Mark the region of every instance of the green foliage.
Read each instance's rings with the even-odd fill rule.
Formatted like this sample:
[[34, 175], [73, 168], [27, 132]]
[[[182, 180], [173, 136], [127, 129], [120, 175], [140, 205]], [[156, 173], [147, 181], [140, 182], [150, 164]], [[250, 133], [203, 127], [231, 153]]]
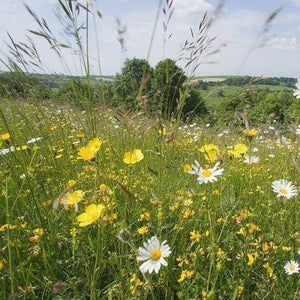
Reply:
[[51, 98], [51, 90], [46, 86], [41, 84], [38, 79], [31, 75], [27, 75], [23, 73], [19, 72], [10, 72], [4, 74], [0, 76], [0, 96], [5, 97], [21, 98], [42, 99], [47, 99]]
[[296, 83], [296, 79], [295, 78], [283, 77], [272, 77], [260, 79], [256, 78], [258, 77], [244, 76], [231, 76], [227, 78], [226, 79], [223, 83], [225, 83], [228, 85], [239, 86], [251, 84], [254, 85], [260, 85], [281, 86], [287, 87], [294, 88], [294, 87]]
[[148, 96], [151, 90], [151, 81], [153, 74], [153, 70], [145, 59], [140, 59], [134, 58], [130, 60], [127, 60], [122, 68], [121, 73], [116, 75], [113, 87], [114, 98], [117, 103], [124, 103], [127, 107], [134, 108], [138, 107], [143, 96]]
[[154, 102], [153, 108], [157, 108], [161, 110], [164, 117], [170, 118], [172, 114], [176, 111], [177, 107], [180, 106], [180, 91], [183, 91], [184, 85], [187, 78], [184, 74], [183, 70], [177, 66], [173, 60], [169, 59], [164, 60], [159, 62], [155, 68], [154, 73], [154, 77], [152, 87], [154, 98], [153, 100]]
[[289, 120], [296, 119], [292, 117], [294, 108], [290, 108], [292, 104], [296, 101], [292, 94], [286, 91], [277, 92], [272, 92], [265, 90], [261, 90], [257, 91], [247, 91], [232, 97], [227, 97], [218, 109], [217, 115], [219, 120], [228, 124], [234, 121], [239, 124], [245, 120], [241, 120], [246, 117], [252, 124], [277, 121], [282, 124]]
[[195, 116], [204, 116], [208, 114], [208, 109], [204, 100], [201, 96], [201, 94], [199, 90], [191, 90], [187, 96], [183, 108], [182, 112], [185, 119], [189, 119], [194, 117]]
[[64, 82], [58, 91], [56, 95], [56, 98], [63, 101], [68, 101], [75, 102], [79, 103], [80, 102], [82, 98], [88, 98], [89, 96], [89, 88], [87, 83], [82, 80], [78, 78], [72, 78], [65, 82]]

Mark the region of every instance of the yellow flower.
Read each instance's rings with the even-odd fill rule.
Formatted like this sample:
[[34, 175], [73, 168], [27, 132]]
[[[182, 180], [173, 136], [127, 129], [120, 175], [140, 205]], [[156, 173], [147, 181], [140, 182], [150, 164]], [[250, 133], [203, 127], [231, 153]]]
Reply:
[[267, 252], [269, 248], [268, 244], [265, 242], [264, 242], [263, 246], [262, 250], [263, 248], [263, 252]]
[[253, 137], [257, 135], [258, 133], [258, 131], [254, 128], [253, 128], [249, 130], [243, 130], [244, 135], [248, 137]]
[[250, 266], [254, 264], [255, 261], [258, 257], [258, 253], [256, 252], [252, 254], [247, 254], [247, 256], [249, 260], [247, 264], [248, 265]]
[[243, 227], [241, 228], [240, 229], [240, 230], [236, 232], [236, 234], [245, 236], [245, 231]]
[[94, 138], [93, 140], [89, 141], [89, 144], [88, 142], [87, 148], [91, 149], [93, 151], [98, 152], [102, 144], [102, 140], [101, 142], [100, 138]]
[[67, 184], [67, 188], [72, 188], [76, 183], [76, 181], [74, 180], [69, 180]]
[[180, 278], [176, 281], [180, 283], [183, 282], [186, 278], [190, 278], [194, 275], [194, 271], [191, 271], [183, 270], [180, 277]]
[[96, 156], [97, 152], [94, 151], [87, 147], [81, 147], [79, 150], [78, 156], [79, 155], [78, 159], [82, 159], [87, 161], [92, 159]]
[[3, 268], [3, 264], [4, 265], [2, 260], [0, 260], [0, 270], [4, 269]]
[[245, 154], [247, 153], [248, 149], [248, 147], [246, 145], [242, 144], [237, 144], [235, 145], [234, 146], [234, 156], [236, 157], [240, 157]]
[[251, 234], [255, 232], [256, 231], [261, 231], [261, 228], [258, 226], [252, 223], [250, 224], [246, 224], [246, 225], [249, 229], [249, 233], [251, 233]]
[[142, 235], [146, 234], [148, 231], [148, 227], [146, 226], [144, 226], [138, 229], [138, 233]]
[[196, 240], [198, 243], [200, 241], [200, 237], [201, 237], [199, 233], [200, 232], [197, 232], [194, 230], [190, 232], [190, 239], [192, 240]]
[[78, 223], [79, 221], [79, 226], [82, 227], [89, 225], [96, 222], [103, 214], [105, 207], [103, 204], [95, 205], [97, 204], [92, 204], [88, 206], [87, 206], [84, 213], [80, 214], [77, 218]]
[[67, 195], [67, 204], [69, 205], [73, 205], [81, 201], [85, 193], [81, 190], [77, 190], [72, 193]]
[[28, 146], [26, 145], [22, 145], [24, 146], [18, 147], [16, 149], [17, 151], [26, 150], [28, 149]]
[[192, 169], [191, 165], [187, 164], [185, 164], [183, 168], [184, 173], [188, 173], [189, 170], [193, 170]]
[[204, 145], [200, 148], [200, 152], [205, 153], [205, 159], [211, 162], [214, 162], [219, 159], [218, 158], [219, 152], [220, 152], [218, 146], [217, 146], [214, 144], [207, 144], [205, 145]]
[[123, 162], [127, 164], [134, 164], [140, 161], [145, 157], [140, 149], [134, 149], [134, 150], [130, 152], [126, 152], [123, 159]]
[[89, 160], [93, 159], [95, 157], [101, 146], [102, 142], [99, 138], [94, 138], [93, 140], [89, 141], [88, 145], [79, 149], [79, 151], [78, 155], [79, 155], [78, 159]]
[[268, 272], [269, 277], [271, 278], [273, 275], [273, 270], [269, 265], [269, 263], [265, 264], [263, 266]]
[[7, 224], [6, 224], [1, 227], [0, 228], [0, 232], [6, 231], [8, 229], [14, 229], [17, 227], [15, 225]]
[[2, 140], [5, 140], [3, 141], [8, 140], [9, 140], [10, 136], [10, 134], [8, 133], [4, 133], [6, 134], [3, 134], [0, 136]]
[[38, 228], [34, 230], [33, 229], [33, 233], [36, 235], [43, 235], [44, 233], [44, 229], [42, 228]]

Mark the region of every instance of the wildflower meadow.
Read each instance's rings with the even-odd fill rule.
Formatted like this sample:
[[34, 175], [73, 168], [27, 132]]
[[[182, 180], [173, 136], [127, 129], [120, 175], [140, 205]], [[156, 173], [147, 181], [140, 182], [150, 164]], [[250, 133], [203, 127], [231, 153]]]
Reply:
[[[17, 65], [25, 56], [19, 57], [10, 76], [17, 76], [1, 86], [3, 92], [0, 103], [0, 299], [153, 299], [283, 299], [300, 299], [300, 195], [300, 124], [294, 113], [299, 101], [300, 79], [286, 93], [288, 107], [282, 112], [283, 120], [272, 115], [272, 122], [253, 122], [255, 105], [239, 120], [233, 125], [213, 118], [218, 114], [211, 111], [188, 84], [182, 84], [178, 90], [171, 89], [173, 98], [161, 88], [155, 94], [150, 86], [146, 98], [147, 82], [143, 72], [134, 95], [128, 89], [124, 102], [113, 105], [120, 88], [130, 81], [118, 75], [111, 91], [107, 86], [95, 87], [89, 72], [88, 54], [78, 32], [88, 29], [82, 26], [73, 36], [80, 46], [82, 63], [86, 73], [83, 82], [72, 81], [46, 97], [46, 90], [25, 78], [29, 75]], [[80, 10], [84, 17], [99, 16], [91, 1], [68, 1], [58, 0], [61, 10], [74, 27]], [[40, 26], [40, 31], [32, 31], [39, 39], [48, 38], [51, 48], [58, 53], [67, 46], [54, 39], [46, 22], [27, 8]], [[196, 99], [202, 108], [200, 115], [191, 117], [185, 105], [189, 99]], [[162, 68], [154, 71], [153, 84], [158, 86]], [[169, 15], [173, 1], [165, 1], [164, 14]], [[23, 95], [12, 93], [21, 89], [11, 87], [21, 83]], [[204, 16], [202, 33], [209, 27]], [[182, 79], [185, 75], [173, 66]], [[138, 61], [132, 61], [132, 66], [137, 67]], [[163, 87], [171, 87], [168, 81]]]

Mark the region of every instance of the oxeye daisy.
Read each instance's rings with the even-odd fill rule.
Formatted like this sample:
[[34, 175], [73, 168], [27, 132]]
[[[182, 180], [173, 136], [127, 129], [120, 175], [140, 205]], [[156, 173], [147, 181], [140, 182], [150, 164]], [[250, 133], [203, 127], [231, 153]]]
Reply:
[[282, 179], [280, 180], [274, 181], [272, 184], [272, 188], [275, 193], [277, 193], [277, 198], [282, 197], [284, 197], [288, 199], [295, 197], [298, 193], [296, 187], [290, 182], [284, 179]]
[[164, 258], [168, 257], [169, 256], [171, 252], [170, 248], [166, 242], [167, 241], [163, 241], [160, 245], [160, 243], [156, 236], [151, 237], [153, 238], [148, 239], [148, 241], [144, 243], [143, 242], [143, 247], [139, 247], [137, 260], [140, 261], [145, 261], [139, 268], [143, 274], [144, 273], [148, 271], [151, 274], [154, 270], [157, 274], [162, 266], [160, 265], [167, 266], [167, 262]]
[[213, 168], [206, 169], [202, 168], [199, 164], [197, 172], [193, 173], [189, 172], [192, 174], [197, 174], [198, 176], [197, 181], [198, 179], [199, 184], [207, 184], [208, 182], [212, 182], [217, 181], [216, 175], [217, 176], [223, 175], [224, 169], [218, 169], [220, 163], [218, 161]]
[[284, 267], [285, 272], [289, 275], [291, 275], [295, 273], [299, 273], [300, 270], [299, 265], [298, 263], [294, 261], [289, 261], [291, 262], [287, 262]]
[[246, 156], [244, 162], [244, 163], [249, 164], [258, 163], [259, 161], [259, 157], [255, 156]]
[[197, 160], [193, 161], [196, 163], [191, 165], [191, 169], [189, 170], [188, 171], [189, 174], [194, 174], [199, 176], [201, 167], [198, 161]]

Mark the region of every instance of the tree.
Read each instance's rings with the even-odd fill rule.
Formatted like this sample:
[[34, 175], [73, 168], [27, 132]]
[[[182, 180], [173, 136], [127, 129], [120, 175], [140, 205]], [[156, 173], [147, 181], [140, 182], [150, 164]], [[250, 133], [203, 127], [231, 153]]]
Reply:
[[154, 73], [153, 84], [152, 82], [153, 102], [154, 100], [153, 107], [155, 109], [160, 109], [164, 117], [169, 118], [176, 110], [178, 106], [180, 98], [180, 91], [182, 90], [187, 78], [184, 74], [183, 70], [177, 66], [173, 60], [169, 59], [164, 60], [159, 62], [155, 68]]
[[208, 114], [208, 109], [204, 100], [201, 96], [200, 91], [195, 89], [190, 91], [186, 98], [185, 103], [183, 107], [182, 114], [185, 119], [189, 118], [190, 119], [196, 116], [204, 116]]
[[113, 85], [113, 90], [115, 99], [117, 103], [123, 102], [129, 107], [138, 107], [143, 96], [148, 96], [151, 90], [151, 81], [153, 74], [153, 70], [149, 64], [146, 60], [142, 59], [132, 58], [134, 59], [126, 60], [120, 74], [117, 74]]

